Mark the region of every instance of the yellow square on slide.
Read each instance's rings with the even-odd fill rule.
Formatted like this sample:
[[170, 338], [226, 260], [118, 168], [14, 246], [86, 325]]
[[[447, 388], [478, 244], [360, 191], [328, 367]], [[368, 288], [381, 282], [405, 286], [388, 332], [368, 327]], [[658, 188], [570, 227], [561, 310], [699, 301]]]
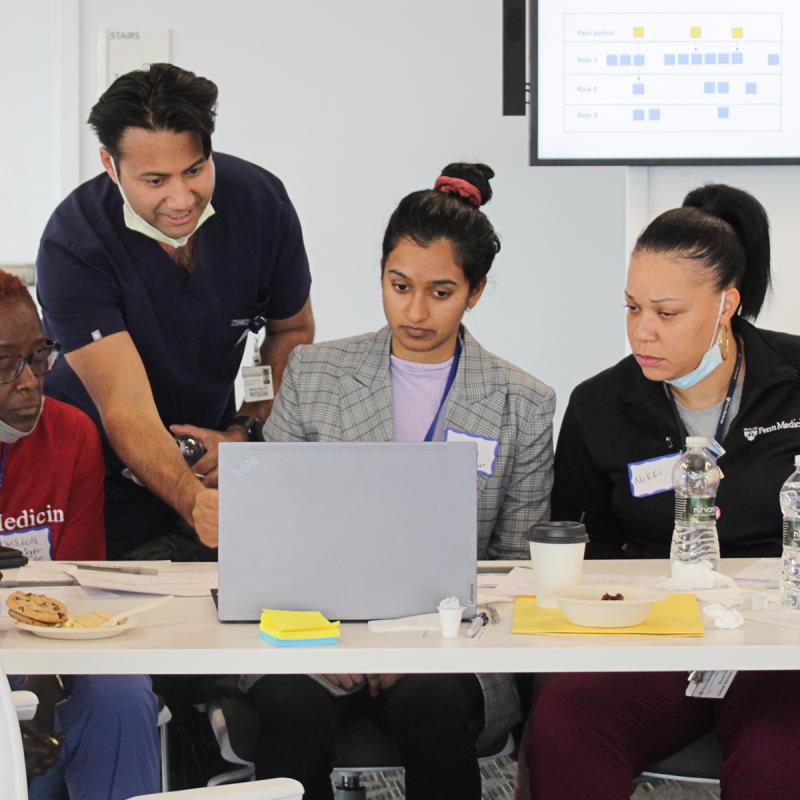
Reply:
[[694, 26], [690, 28], [690, 34], [691, 38], [702, 38], [702, 28], [699, 26]]
[[635, 26], [633, 29], [633, 38], [644, 38], [644, 26]]
[[732, 38], [737, 39], [743, 39], [743, 27], [732, 27]]

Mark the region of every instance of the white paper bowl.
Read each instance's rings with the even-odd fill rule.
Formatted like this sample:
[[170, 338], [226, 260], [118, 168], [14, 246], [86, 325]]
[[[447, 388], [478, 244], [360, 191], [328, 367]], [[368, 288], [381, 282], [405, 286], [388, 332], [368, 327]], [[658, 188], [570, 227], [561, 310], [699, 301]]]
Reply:
[[[640, 625], [647, 619], [653, 603], [666, 599], [666, 594], [659, 590], [634, 584], [585, 584], [581, 585], [560, 587], [552, 592], [560, 609], [570, 623], [587, 627], [626, 627]], [[622, 593], [624, 600], [602, 600], [604, 593], [613, 594]]]

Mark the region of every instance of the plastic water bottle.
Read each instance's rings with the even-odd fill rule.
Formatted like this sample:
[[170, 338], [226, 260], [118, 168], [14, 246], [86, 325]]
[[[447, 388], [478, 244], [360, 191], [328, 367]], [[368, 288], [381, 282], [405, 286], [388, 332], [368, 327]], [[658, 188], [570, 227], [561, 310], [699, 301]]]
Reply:
[[715, 571], [720, 569], [720, 553], [716, 522], [716, 494], [720, 478], [720, 471], [714, 458], [707, 449], [707, 437], [687, 437], [685, 451], [674, 466], [672, 476], [675, 495], [675, 518], [670, 557], [672, 561], [691, 563], [708, 560]]
[[795, 455], [795, 471], [787, 478], [780, 491], [780, 504], [783, 517], [783, 547], [780, 579], [779, 583], [783, 607], [800, 610], [800, 455]]

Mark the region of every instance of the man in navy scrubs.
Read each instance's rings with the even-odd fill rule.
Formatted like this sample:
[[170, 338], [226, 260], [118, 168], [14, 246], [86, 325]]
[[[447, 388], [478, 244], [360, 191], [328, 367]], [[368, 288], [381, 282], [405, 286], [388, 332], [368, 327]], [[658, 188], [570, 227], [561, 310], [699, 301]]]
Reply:
[[[172, 65], [156, 64], [119, 77], [98, 100], [88, 119], [101, 141], [100, 154], [105, 172], [77, 188], [56, 208], [43, 234], [38, 255], [38, 292], [47, 333], [62, 343], [66, 356], [52, 373], [47, 392], [85, 410], [102, 426], [106, 448], [106, 524], [108, 557], [116, 559], [137, 549], [151, 556], [147, 541], [186, 535], [193, 527], [204, 546], [217, 546], [217, 521], [213, 513], [218, 443], [256, 438], [270, 409], [270, 401], [252, 402], [235, 409], [233, 388], [249, 332], [267, 328], [260, 360], [271, 367], [276, 387], [291, 349], [313, 340], [314, 324], [309, 298], [310, 276], [299, 220], [281, 181], [257, 165], [211, 150], [217, 95], [215, 83]], [[200, 439], [209, 452], [190, 469], [184, 461], [172, 435], [189, 433]], [[123, 476], [123, 470], [137, 477], [144, 487]]]

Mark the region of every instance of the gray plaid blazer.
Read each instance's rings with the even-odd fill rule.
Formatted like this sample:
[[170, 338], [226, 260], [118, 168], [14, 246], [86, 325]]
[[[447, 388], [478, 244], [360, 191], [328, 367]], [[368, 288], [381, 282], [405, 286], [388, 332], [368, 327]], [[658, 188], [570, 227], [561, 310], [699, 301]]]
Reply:
[[[548, 517], [553, 468], [552, 421], [555, 405], [555, 392], [539, 380], [483, 349], [468, 332], [464, 331], [464, 347], [453, 386], [445, 410], [445, 427], [452, 426], [466, 432], [500, 440], [493, 476], [478, 473], [478, 559], [500, 559], [529, 558], [529, 549], [525, 534], [532, 523]], [[290, 356], [278, 395], [263, 430], [266, 441], [393, 441], [390, 364], [390, 329], [384, 328], [377, 332], [331, 342], [296, 347]], [[520, 719], [519, 703], [512, 675], [482, 674], [477, 676], [484, 690], [485, 724], [479, 743], [497, 741]]]

